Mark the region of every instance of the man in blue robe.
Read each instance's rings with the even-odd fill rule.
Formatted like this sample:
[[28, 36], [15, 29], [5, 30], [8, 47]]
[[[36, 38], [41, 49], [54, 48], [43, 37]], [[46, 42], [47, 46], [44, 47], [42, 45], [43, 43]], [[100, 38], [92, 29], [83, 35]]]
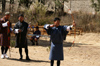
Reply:
[[60, 18], [55, 18], [54, 20], [54, 24], [52, 25], [46, 24], [44, 27], [49, 35], [50, 35], [51, 43], [50, 57], [49, 58], [51, 61], [51, 66], [53, 66], [54, 62], [54, 60], [57, 60], [57, 66], [60, 66], [60, 60], [63, 60], [63, 40], [65, 40], [65, 38], [69, 30], [70, 31], [71, 30], [74, 25], [75, 27], [75, 22], [73, 22], [73, 25], [69, 26], [60, 26]]

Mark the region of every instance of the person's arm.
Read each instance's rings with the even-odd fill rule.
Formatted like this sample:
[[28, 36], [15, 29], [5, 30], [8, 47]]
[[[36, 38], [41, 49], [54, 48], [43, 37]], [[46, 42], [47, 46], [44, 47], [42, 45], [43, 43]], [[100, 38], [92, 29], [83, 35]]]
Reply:
[[68, 31], [72, 30], [72, 28], [76, 26], [76, 24], [74, 20], [71, 26], [67, 26], [66, 29]]
[[44, 24], [44, 29], [46, 30], [48, 35], [51, 35], [52, 31], [52, 29], [53, 25], [46, 24], [45, 26]]

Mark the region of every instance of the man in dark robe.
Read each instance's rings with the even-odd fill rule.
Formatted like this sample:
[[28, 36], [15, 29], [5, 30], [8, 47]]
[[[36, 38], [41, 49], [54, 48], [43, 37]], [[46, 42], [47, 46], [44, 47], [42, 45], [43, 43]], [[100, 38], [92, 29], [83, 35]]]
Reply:
[[24, 20], [24, 15], [22, 14], [20, 14], [18, 18], [19, 21], [15, 24], [14, 29], [14, 31], [16, 35], [16, 43], [15, 47], [18, 48], [19, 48], [20, 58], [21, 61], [23, 57], [22, 54], [22, 48], [25, 48], [26, 58], [26, 60], [30, 60], [28, 54], [27, 40], [26, 35], [27, 35], [28, 23], [27, 24]]
[[65, 40], [65, 38], [68, 32], [69, 31], [73, 28], [72, 27], [76, 25], [74, 21], [73, 24], [70, 26], [60, 26], [60, 18], [55, 18], [54, 20], [54, 24], [52, 25], [46, 24], [44, 27], [49, 35], [50, 35], [51, 43], [51, 47], [49, 59], [51, 60], [51, 66], [53, 66], [54, 62], [54, 60], [57, 60], [57, 66], [60, 66], [60, 61], [64, 59], [63, 54], [63, 40]]
[[1, 56], [2, 59], [7, 58], [9, 58], [6, 53], [7, 53], [8, 49], [10, 45], [10, 35], [11, 29], [10, 31], [11, 27], [11, 24], [9, 20], [10, 16], [10, 13], [8, 12], [6, 12], [4, 17], [0, 19], [0, 38], [1, 52], [2, 55]]
[[32, 43], [32, 45], [35, 45], [35, 42], [37, 46], [38, 44], [38, 40], [40, 37], [41, 33], [38, 26], [37, 25], [35, 33], [33, 30], [33, 35], [30, 40]]

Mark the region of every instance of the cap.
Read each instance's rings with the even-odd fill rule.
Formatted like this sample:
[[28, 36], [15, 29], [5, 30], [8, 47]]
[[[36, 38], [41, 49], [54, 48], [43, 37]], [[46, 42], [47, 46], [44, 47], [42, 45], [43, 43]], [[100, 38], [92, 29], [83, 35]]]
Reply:
[[60, 22], [61, 19], [56, 17], [54, 20], [55, 21], [59, 20]]
[[5, 15], [10, 15], [10, 12], [5, 12]]
[[19, 16], [24, 17], [24, 15], [23, 14], [19, 14], [18, 18], [19, 17], [21, 17]]

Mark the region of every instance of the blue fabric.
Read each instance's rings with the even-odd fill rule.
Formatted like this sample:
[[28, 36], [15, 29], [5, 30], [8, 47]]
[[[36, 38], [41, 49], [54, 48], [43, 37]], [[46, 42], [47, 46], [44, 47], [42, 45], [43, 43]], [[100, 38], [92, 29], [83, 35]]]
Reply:
[[51, 42], [51, 48], [50, 53], [49, 60], [63, 60], [64, 59], [63, 56], [64, 58], [63, 53], [63, 44], [55, 44]]
[[[63, 41], [66, 36], [68, 31], [66, 31], [67, 26], [59, 26], [57, 27], [52, 27], [51, 29], [49, 26], [47, 30], [46, 28], [47, 33], [51, 36], [50, 40], [51, 38], [51, 47], [49, 59], [52, 60], [63, 60], [64, 59], [63, 56]], [[44, 27], [45, 29], [45, 26]]]

